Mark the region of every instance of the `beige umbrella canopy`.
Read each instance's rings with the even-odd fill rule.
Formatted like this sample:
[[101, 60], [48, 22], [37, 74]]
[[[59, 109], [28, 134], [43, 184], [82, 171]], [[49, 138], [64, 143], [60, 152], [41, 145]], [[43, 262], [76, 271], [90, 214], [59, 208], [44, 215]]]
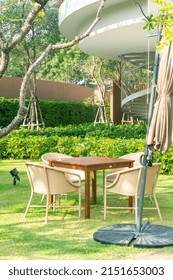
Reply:
[[162, 53], [159, 68], [157, 87], [158, 96], [155, 105], [152, 118], [151, 123], [149, 130], [147, 144], [149, 149], [153, 151], [158, 151], [161, 153], [166, 153], [172, 144], [173, 134], [173, 45], [170, 44], [169, 46], [165, 46]]

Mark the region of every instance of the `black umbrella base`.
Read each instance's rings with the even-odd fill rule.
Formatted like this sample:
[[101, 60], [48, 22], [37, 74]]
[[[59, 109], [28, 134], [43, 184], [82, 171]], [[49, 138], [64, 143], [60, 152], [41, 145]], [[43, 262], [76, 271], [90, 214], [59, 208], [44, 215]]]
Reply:
[[150, 222], [146, 222], [141, 228], [140, 232], [136, 232], [136, 224], [117, 224], [100, 228], [93, 235], [93, 239], [98, 242], [105, 244], [123, 245], [126, 246], [130, 245], [133, 241], [133, 246], [136, 247], [159, 248], [173, 245], [173, 228], [165, 226], [155, 225], [151, 225], [151, 223]]

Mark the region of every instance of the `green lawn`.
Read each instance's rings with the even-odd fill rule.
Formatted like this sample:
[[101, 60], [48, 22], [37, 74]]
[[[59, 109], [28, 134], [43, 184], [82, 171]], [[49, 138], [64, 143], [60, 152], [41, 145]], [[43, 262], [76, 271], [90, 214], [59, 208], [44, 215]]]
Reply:
[[[26, 219], [23, 216], [30, 194], [30, 188], [24, 165], [24, 161], [2, 160], [0, 162], [0, 259], [11, 260], [29, 259], [30, 260], [38, 259], [53, 260], [84, 260], [143, 259], [173, 259], [173, 246], [157, 249], [135, 248], [131, 245], [128, 247], [124, 246], [104, 245], [93, 240], [93, 233], [102, 226], [120, 223], [134, 223], [134, 215], [125, 210], [116, 210], [108, 212], [106, 221], [103, 220], [103, 198], [101, 173], [98, 173], [98, 197], [96, 205], [91, 205], [91, 219], [84, 220], [84, 208], [82, 212], [82, 218], [79, 220], [77, 211], [73, 210], [58, 210], [49, 212], [49, 220], [47, 225], [44, 224], [45, 209], [31, 208]], [[144, 211], [143, 220], [149, 219], [152, 224], [168, 225], [173, 227], [173, 206], [172, 202], [173, 198], [173, 176], [160, 175], [157, 190], [157, 196], [164, 221], [160, 222], [157, 211]], [[13, 179], [9, 171], [15, 167], [18, 169], [21, 180], [20, 184], [16, 186], [13, 185]], [[40, 203], [40, 196], [37, 196], [34, 201]], [[82, 204], [84, 207], [84, 189], [83, 187]], [[124, 198], [123, 203], [128, 202]]]

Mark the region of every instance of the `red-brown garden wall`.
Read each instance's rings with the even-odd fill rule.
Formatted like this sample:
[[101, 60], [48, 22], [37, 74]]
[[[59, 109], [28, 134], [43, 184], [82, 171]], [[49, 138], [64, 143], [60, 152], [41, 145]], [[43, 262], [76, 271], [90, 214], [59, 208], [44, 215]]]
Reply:
[[[38, 99], [59, 100], [84, 100], [84, 99], [89, 97], [94, 93], [94, 89], [87, 87], [80, 86], [72, 84], [54, 82], [42, 80], [37, 80], [37, 95]], [[20, 89], [22, 81], [22, 78], [10, 77], [3, 77], [0, 81], [0, 97], [11, 98], [17, 98], [19, 97]], [[27, 97], [29, 97], [29, 91]]]

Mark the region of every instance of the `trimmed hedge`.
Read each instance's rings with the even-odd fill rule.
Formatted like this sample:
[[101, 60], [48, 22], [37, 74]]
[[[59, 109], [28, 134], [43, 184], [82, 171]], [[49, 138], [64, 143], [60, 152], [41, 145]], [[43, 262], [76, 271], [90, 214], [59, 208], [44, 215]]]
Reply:
[[61, 125], [65, 125], [74, 124], [76, 125], [86, 123], [90, 123], [94, 122], [97, 110], [97, 106], [92, 104], [87, 104], [83, 102], [79, 101], [66, 101], [60, 100], [56, 101], [40, 100], [39, 102], [41, 110], [45, 124], [46, 127], [55, 127]]
[[144, 145], [144, 140], [138, 139], [113, 139], [102, 137], [87, 137], [83, 138], [74, 136], [65, 136], [61, 137], [53, 136], [48, 137], [46, 136], [36, 136], [34, 137], [30, 136], [26, 138], [18, 136], [4, 138], [1, 140], [2, 146], [2, 158], [21, 159], [40, 159], [41, 155], [47, 152], [56, 152], [68, 154], [75, 157], [80, 156], [93, 156], [95, 155], [113, 157], [118, 157], [124, 154], [132, 152], [136, 152], [142, 150]]
[[7, 99], [0, 97], [0, 128], [2, 127], [6, 127], [13, 119], [16, 115], [18, 111], [19, 106], [19, 102], [18, 99]]
[[81, 138], [88, 137], [105, 137], [113, 139], [117, 138], [128, 139], [132, 138], [139, 139], [144, 139], [146, 135], [146, 124], [142, 123], [141, 124], [127, 125], [112, 125], [102, 124], [98, 125], [90, 124], [84, 124], [74, 125], [60, 126], [53, 128], [39, 128], [38, 130], [34, 130], [22, 129], [24, 128], [14, 130], [7, 136], [10, 137], [19, 136], [21, 137], [38, 136], [48, 136], [46, 137], [53, 136], [80, 136]]
[[[97, 110], [97, 106], [92, 104], [87, 104], [83, 102], [79, 101], [47, 100], [39, 100], [39, 103], [43, 118], [46, 127], [55, 127], [61, 125], [76, 124], [76, 125], [84, 123], [90, 123], [94, 122]], [[0, 98], [0, 127], [6, 127], [12, 120], [16, 115], [18, 111], [18, 107], [19, 99], [10, 99]], [[29, 102], [29, 100], [26, 100], [26, 106]]]
[[[32, 131], [24, 129], [15, 130], [7, 136], [0, 140], [1, 147], [0, 148], [0, 154], [3, 159], [33, 159], [39, 160], [42, 154], [49, 152], [56, 152], [68, 154], [72, 156], [92, 156], [96, 155], [99, 156], [118, 157], [125, 154], [140, 151], [144, 151], [145, 139], [135, 139], [136, 135], [140, 135], [137, 133], [141, 130], [141, 135], [145, 134], [145, 125], [140, 125], [128, 126], [128, 130], [126, 126], [108, 126], [93, 126], [82, 125], [78, 126], [73, 126], [61, 127], [53, 129], [40, 129], [36, 131]], [[173, 147], [171, 147], [168, 153], [162, 155], [156, 151], [153, 155], [154, 157], [154, 162], [162, 162], [162, 168], [161, 172], [165, 174], [173, 174]], [[120, 130], [125, 131], [120, 138], [119, 135]], [[128, 137], [133, 133], [134, 138], [129, 139]], [[110, 137], [107, 137], [108, 132]], [[95, 134], [94, 136], [89, 136]]]

